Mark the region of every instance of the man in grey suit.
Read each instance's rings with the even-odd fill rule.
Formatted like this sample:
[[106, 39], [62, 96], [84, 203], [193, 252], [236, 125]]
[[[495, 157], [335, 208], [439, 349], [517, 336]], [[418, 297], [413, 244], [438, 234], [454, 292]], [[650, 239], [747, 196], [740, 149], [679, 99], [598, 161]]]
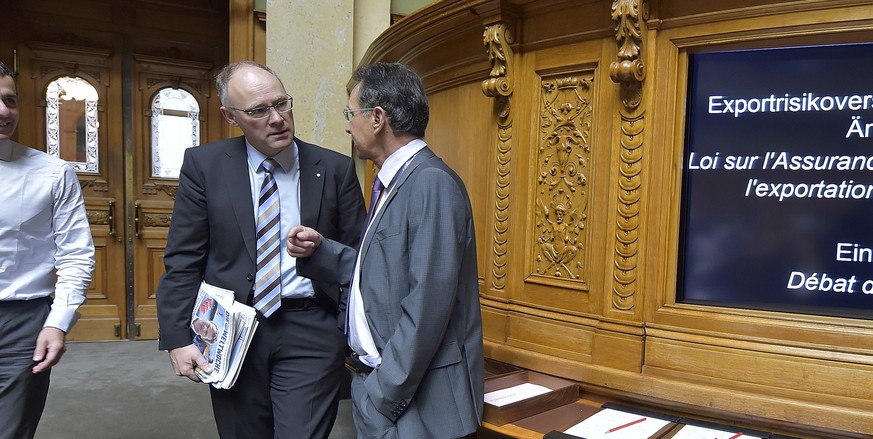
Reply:
[[429, 117], [427, 98], [420, 78], [406, 65], [379, 63], [358, 68], [345, 113], [357, 156], [372, 161], [379, 169], [377, 178], [386, 188], [371, 201], [371, 218], [358, 251], [305, 226], [292, 227], [288, 236], [287, 251], [298, 259], [298, 269], [303, 276], [350, 285], [347, 301], [347, 338], [353, 353], [351, 361], [357, 372], [352, 382], [353, 414], [359, 437], [390, 438], [459, 438], [475, 433], [481, 421], [483, 405], [483, 347], [479, 299], [475, 234], [470, 201], [463, 182], [422, 140]]
[[[221, 438], [327, 438], [336, 417], [346, 346], [338, 313], [339, 285], [308, 280], [296, 273], [296, 261], [283, 250], [284, 237], [293, 225], [304, 224], [345, 245], [357, 245], [365, 218], [362, 194], [351, 158], [295, 138], [292, 101], [276, 74], [264, 65], [244, 61], [226, 66], [216, 79], [224, 118], [242, 130], [243, 136], [188, 149], [184, 156], [164, 260], [166, 271], [156, 291], [160, 333], [160, 349], [168, 350], [176, 374], [198, 381], [193, 367], [210, 368], [192, 341], [191, 313], [201, 280], [235, 292], [236, 300], [256, 306], [259, 324], [236, 383], [231, 389], [221, 390], [210, 387], [215, 418]], [[258, 221], [259, 207], [270, 204], [263, 217], [274, 221]], [[264, 271], [273, 275], [262, 284]], [[269, 289], [255, 288], [264, 283]]]

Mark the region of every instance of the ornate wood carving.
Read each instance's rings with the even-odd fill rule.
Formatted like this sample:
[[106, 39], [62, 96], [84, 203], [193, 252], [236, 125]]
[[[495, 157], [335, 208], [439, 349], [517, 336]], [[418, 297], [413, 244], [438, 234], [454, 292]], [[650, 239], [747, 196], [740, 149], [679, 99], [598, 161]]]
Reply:
[[572, 76], [542, 82], [541, 134], [537, 160], [538, 165], [535, 225], [537, 232], [534, 264], [535, 274], [573, 280], [582, 280], [586, 268], [584, 255], [588, 244], [584, 231], [587, 221], [589, 198], [587, 170], [590, 162], [591, 148], [590, 144], [593, 112], [591, 95], [593, 77]]
[[613, 306], [617, 309], [625, 311], [631, 310], [635, 306], [636, 274], [640, 217], [639, 212], [641, 176], [642, 142], [642, 132], [644, 128], [644, 116], [629, 118], [623, 114], [621, 124], [621, 145], [619, 171], [618, 212], [614, 265]]
[[620, 84], [620, 91], [623, 108], [620, 112], [620, 155], [617, 207], [618, 211], [614, 262], [612, 307], [618, 310], [629, 311], [634, 310], [637, 276], [639, 227], [640, 221], [639, 211], [642, 161], [643, 132], [645, 128], [645, 110], [639, 108], [642, 98], [642, 82], [645, 77], [644, 65], [640, 58], [642, 38], [640, 10], [647, 7], [645, 0], [614, 0], [612, 8], [612, 15], [618, 48], [618, 60], [610, 65], [610, 76], [613, 81]]
[[144, 227], [169, 227], [171, 218], [171, 214], [147, 213], [144, 216]]
[[147, 195], [156, 195], [160, 191], [165, 193], [175, 200], [175, 197], [178, 186], [174, 184], [149, 183], [145, 183], [142, 188], [143, 193]]
[[109, 192], [109, 185], [107, 181], [102, 179], [88, 179], [80, 178], [80, 185], [82, 190], [89, 189], [95, 192]]
[[90, 225], [109, 225], [109, 211], [97, 211], [87, 210], [86, 214], [88, 221]]
[[629, 111], [638, 107], [641, 101], [642, 82], [645, 76], [644, 64], [640, 59], [642, 36], [640, 25], [640, 8], [646, 5], [640, 0], [615, 0], [612, 5], [611, 16], [615, 24], [616, 40], [618, 44], [618, 60], [610, 65], [610, 76], [613, 81], [621, 85], [622, 102]]
[[511, 46], [515, 38], [511, 29], [504, 23], [498, 23], [487, 27], [482, 37], [492, 66], [489, 79], [482, 84], [484, 94], [495, 99], [495, 110], [498, 120], [496, 201], [494, 210], [495, 220], [492, 234], [493, 246], [492, 278], [491, 285], [495, 290], [503, 290], [506, 286], [507, 250], [509, 210], [510, 160], [512, 129], [511, 104], [512, 87], [510, 62], [513, 52]]

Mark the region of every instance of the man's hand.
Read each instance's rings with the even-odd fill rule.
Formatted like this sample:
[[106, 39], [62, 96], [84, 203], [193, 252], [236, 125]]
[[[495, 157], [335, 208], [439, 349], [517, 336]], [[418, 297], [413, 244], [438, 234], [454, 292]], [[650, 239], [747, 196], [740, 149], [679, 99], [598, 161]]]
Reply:
[[295, 258], [305, 258], [311, 256], [320, 245], [323, 237], [314, 229], [300, 225], [290, 228], [286, 246], [288, 253]]
[[55, 327], [44, 327], [40, 332], [38, 336], [33, 356], [33, 361], [37, 364], [31, 369], [34, 374], [48, 370], [58, 362], [65, 351], [65, 332]]
[[171, 363], [177, 376], [185, 376], [195, 382], [202, 382], [194, 371], [195, 365], [208, 374], [212, 372], [212, 367], [207, 361], [197, 347], [193, 344], [170, 350], [169, 353]]

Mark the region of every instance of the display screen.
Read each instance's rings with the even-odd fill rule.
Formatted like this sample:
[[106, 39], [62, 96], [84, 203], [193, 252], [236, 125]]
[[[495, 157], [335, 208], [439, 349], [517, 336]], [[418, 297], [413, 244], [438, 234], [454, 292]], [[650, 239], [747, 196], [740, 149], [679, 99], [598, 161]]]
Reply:
[[677, 302], [866, 319], [873, 319], [873, 44], [852, 44], [690, 54], [683, 175], [683, 190]]

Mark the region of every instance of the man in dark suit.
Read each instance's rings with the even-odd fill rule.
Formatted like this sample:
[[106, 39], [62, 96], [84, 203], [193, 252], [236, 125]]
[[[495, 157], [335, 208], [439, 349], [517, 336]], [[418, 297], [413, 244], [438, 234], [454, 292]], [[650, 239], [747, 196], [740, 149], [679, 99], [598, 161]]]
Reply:
[[483, 406], [483, 352], [475, 235], [470, 201], [463, 182], [422, 140], [430, 113], [421, 79], [404, 64], [378, 64], [360, 67], [345, 111], [356, 154], [380, 167], [376, 180], [386, 186], [371, 204], [370, 219], [359, 251], [305, 225], [291, 228], [286, 249], [297, 258], [300, 274], [316, 279], [337, 281], [351, 286], [348, 295], [348, 340], [353, 352], [351, 362], [358, 371], [352, 381], [353, 416], [359, 437], [424, 438], [459, 438], [474, 433], [480, 423]]
[[[327, 438], [336, 417], [346, 347], [337, 314], [340, 289], [335, 283], [310, 281], [296, 273], [296, 260], [282, 250], [282, 241], [293, 224], [304, 224], [346, 245], [357, 246], [365, 216], [362, 195], [351, 158], [295, 138], [291, 99], [277, 75], [268, 68], [250, 61], [227, 65], [216, 78], [224, 119], [243, 130], [244, 136], [188, 149], [183, 160], [164, 260], [166, 270], [156, 291], [160, 332], [159, 349], [168, 350], [176, 374], [198, 381], [193, 367], [210, 368], [192, 341], [191, 312], [201, 281], [234, 291], [236, 300], [257, 307], [259, 324], [237, 381], [230, 390], [210, 388], [215, 419], [222, 438]], [[258, 218], [262, 192], [273, 194], [278, 191], [279, 232], [272, 244], [262, 235]], [[271, 264], [275, 269], [266, 283], [261, 281]], [[255, 293], [262, 283], [271, 285], [264, 293]], [[271, 262], [260, 262], [261, 254]]]

